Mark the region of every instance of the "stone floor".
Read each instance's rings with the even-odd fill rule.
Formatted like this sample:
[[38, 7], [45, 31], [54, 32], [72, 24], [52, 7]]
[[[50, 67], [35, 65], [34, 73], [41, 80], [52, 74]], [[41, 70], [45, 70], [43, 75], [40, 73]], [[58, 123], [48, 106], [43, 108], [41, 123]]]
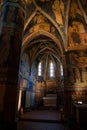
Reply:
[[65, 128], [62, 124], [58, 123], [51, 123], [37, 122], [31, 122], [27, 121], [29, 122], [26, 122], [22, 121], [24, 122], [21, 121], [18, 125], [18, 130], [65, 130]]
[[70, 123], [65, 120], [61, 120], [60, 115], [60, 113], [56, 110], [32, 110], [28, 112], [26, 112], [22, 115], [21, 116], [19, 120], [17, 130], [83, 130], [81, 129], [73, 123]]
[[26, 120], [31, 121], [32, 120], [33, 121], [35, 120], [38, 121], [42, 122], [40, 121], [49, 122], [59, 122], [61, 119], [60, 113], [56, 110], [31, 110], [30, 112], [26, 112], [22, 115], [21, 115], [20, 119], [23, 121], [24, 120], [28, 121]]

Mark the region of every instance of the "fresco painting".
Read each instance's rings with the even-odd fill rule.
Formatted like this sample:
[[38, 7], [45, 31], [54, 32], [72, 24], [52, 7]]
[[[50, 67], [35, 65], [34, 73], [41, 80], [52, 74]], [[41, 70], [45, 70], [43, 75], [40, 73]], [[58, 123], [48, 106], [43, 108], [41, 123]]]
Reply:
[[68, 81], [74, 88], [74, 89], [78, 88], [82, 89], [80, 88], [87, 86], [87, 50], [81, 50], [79, 51], [73, 51], [69, 53], [69, 57], [70, 61], [69, 60], [70, 67], [68, 69], [68, 78], [69, 76]]
[[[64, 4], [62, 0], [58, 1], [60, 0], [55, 0], [52, 6], [52, 9], [54, 14], [56, 18], [56, 22], [60, 25], [63, 25], [63, 21], [64, 11]], [[58, 9], [58, 7], [59, 7], [59, 8]]]
[[87, 35], [86, 25], [84, 21], [84, 17], [79, 7], [78, 7], [76, 2], [74, 1], [73, 0], [72, 5], [70, 9], [70, 14], [69, 29], [69, 37], [68, 35], [69, 41], [69, 46], [71, 47], [72, 46], [83, 45], [87, 45], [87, 37], [86, 39]]
[[72, 24], [73, 25], [69, 26], [69, 33], [70, 31], [69, 36], [69, 45], [71, 46], [78, 45], [82, 45], [80, 44], [85, 45], [87, 45], [87, 33], [84, 26], [81, 22], [72, 22]]

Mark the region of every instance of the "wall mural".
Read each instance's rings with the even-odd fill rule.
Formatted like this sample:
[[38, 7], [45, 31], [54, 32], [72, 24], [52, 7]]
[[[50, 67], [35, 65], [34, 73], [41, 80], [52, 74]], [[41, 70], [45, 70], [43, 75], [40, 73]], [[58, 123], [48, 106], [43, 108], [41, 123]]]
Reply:
[[24, 53], [21, 58], [20, 66], [19, 73], [19, 81], [20, 89], [24, 89], [22, 90], [26, 91], [26, 102], [25, 107], [33, 106], [35, 102], [35, 76], [36, 72], [35, 65], [34, 63], [31, 69], [31, 74], [29, 73], [30, 71], [29, 58], [27, 54], [25, 53]]
[[58, 1], [60, 0], [55, 0], [52, 6], [52, 10], [55, 16], [56, 20], [56, 21], [58, 24], [63, 26], [63, 22], [64, 12], [64, 4], [62, 0]]
[[83, 66], [83, 67], [87, 66], [87, 52], [85, 51], [73, 51], [70, 55], [70, 63], [75, 66]]
[[69, 25], [69, 40], [70, 46], [79, 45], [87, 45], [87, 34], [83, 24], [80, 22], [74, 21], [76, 22], [73, 21], [71, 25], [70, 27]]
[[87, 30], [85, 21], [81, 11], [76, 2], [72, 2], [72, 6], [70, 7], [70, 11], [69, 26], [69, 46], [83, 45], [87, 45]]
[[83, 50], [85, 51], [73, 51], [69, 53], [70, 64], [69, 62], [70, 66], [68, 69], [68, 72], [69, 82], [73, 84], [71, 85], [75, 85], [73, 86], [77, 87], [75, 86], [79, 87], [77, 86], [82, 87], [86, 87], [87, 85], [87, 50]]
[[[50, 17], [51, 15], [51, 19], [52, 17], [59, 26], [63, 26], [64, 24], [64, 20], [65, 14], [64, 16], [65, 8], [65, 4], [63, 0], [50, 0], [52, 1], [48, 0], [40, 0], [40, 2], [39, 2], [36, 0], [37, 1], [37, 5], [41, 7], [41, 9], [45, 11]], [[49, 3], [49, 7], [48, 5]], [[47, 9], [46, 7], [47, 5]], [[42, 4], [43, 3], [45, 4]]]

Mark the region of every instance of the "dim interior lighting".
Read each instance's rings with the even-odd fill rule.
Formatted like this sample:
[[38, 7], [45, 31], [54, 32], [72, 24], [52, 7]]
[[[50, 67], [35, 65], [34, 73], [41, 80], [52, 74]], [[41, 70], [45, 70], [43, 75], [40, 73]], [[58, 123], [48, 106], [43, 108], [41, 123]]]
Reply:
[[83, 102], [82, 101], [78, 101], [78, 104], [82, 104]]

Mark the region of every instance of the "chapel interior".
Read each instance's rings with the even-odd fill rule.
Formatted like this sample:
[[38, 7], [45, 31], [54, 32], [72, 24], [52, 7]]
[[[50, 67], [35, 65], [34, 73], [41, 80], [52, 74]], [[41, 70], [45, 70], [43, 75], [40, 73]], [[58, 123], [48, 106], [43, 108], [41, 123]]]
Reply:
[[87, 0], [0, 0], [0, 130], [17, 130], [17, 125], [20, 120], [19, 120], [24, 113], [37, 110], [45, 110], [55, 110], [59, 112], [63, 121], [70, 120], [78, 125], [81, 130], [87, 129], [87, 67], [87, 7]]

